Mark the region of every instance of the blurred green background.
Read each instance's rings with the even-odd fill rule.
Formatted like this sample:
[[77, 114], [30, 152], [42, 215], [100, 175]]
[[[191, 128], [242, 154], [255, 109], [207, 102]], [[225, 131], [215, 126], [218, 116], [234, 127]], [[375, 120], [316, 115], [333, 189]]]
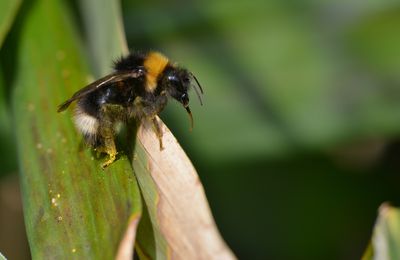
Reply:
[[[195, 121], [194, 131], [190, 132], [186, 113], [178, 103], [171, 102], [161, 116], [180, 142], [198, 170], [220, 231], [239, 259], [360, 259], [369, 241], [379, 205], [386, 200], [400, 205], [400, 161], [400, 2], [387, 0], [349, 1], [272, 0], [236, 1], [133, 1], [123, 0], [122, 7], [125, 27], [130, 49], [159, 50], [195, 74], [204, 88], [204, 106], [200, 106], [192, 90], [191, 105]], [[6, 204], [15, 197], [16, 182], [12, 179], [17, 170], [7, 99], [0, 94], [0, 203]], [[7, 256], [17, 242], [6, 242], [0, 231], [0, 250]], [[3, 209], [0, 214], [0, 228], [9, 225]], [[78, 10], [72, 5], [76, 13], [77, 24], [81, 24]]]

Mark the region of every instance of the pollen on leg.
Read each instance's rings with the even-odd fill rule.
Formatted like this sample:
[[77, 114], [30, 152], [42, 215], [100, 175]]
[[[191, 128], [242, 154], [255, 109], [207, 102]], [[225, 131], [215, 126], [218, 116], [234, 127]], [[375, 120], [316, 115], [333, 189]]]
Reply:
[[101, 165], [102, 169], [104, 169], [114, 162], [116, 158], [117, 153], [118, 152], [114, 151], [110, 153], [108, 153], [109, 157], [109, 159]]
[[104, 141], [104, 146], [100, 148], [102, 149], [100, 151], [108, 154], [109, 158], [106, 162], [103, 163], [101, 167], [104, 169], [115, 161], [117, 153], [114, 140], [113, 138], [106, 138]]
[[102, 146], [100, 147], [95, 148], [95, 149], [98, 154], [103, 153], [107, 154], [109, 158], [107, 161], [106, 161], [101, 165], [102, 169], [104, 169], [110, 165], [116, 160], [116, 156], [118, 153], [116, 150], [116, 149], [108, 147]]

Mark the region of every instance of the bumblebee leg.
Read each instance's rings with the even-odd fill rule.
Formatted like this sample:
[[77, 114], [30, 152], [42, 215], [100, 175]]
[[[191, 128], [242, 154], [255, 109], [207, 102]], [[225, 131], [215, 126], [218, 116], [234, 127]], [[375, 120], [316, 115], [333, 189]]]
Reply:
[[109, 156], [109, 159], [100, 166], [104, 169], [108, 166], [115, 161], [117, 153], [115, 144], [114, 139], [114, 134], [112, 128], [103, 124], [100, 129], [99, 134], [101, 135], [102, 141], [102, 145], [98, 147], [94, 148], [98, 154], [105, 153]]
[[160, 150], [163, 150], [164, 149], [162, 139], [163, 134], [161, 129], [160, 125], [157, 120], [155, 116], [152, 120], [153, 124], [153, 129], [158, 138], [160, 147]]
[[160, 149], [160, 150], [164, 150], [162, 139], [163, 133], [160, 125], [156, 118], [156, 117], [161, 110], [162, 110], [166, 103], [166, 98], [161, 100], [161, 101], [154, 100], [148, 101], [150, 100], [144, 100], [140, 97], [137, 97], [134, 102], [135, 107], [138, 111], [142, 111], [140, 113], [136, 114], [136, 118], [140, 123], [144, 121], [148, 122], [148, 123], [152, 122], [152, 127], [159, 141]]
[[108, 154], [109, 158], [109, 159], [100, 166], [104, 169], [108, 166], [115, 161], [117, 153], [115, 145], [114, 138], [113, 137], [111, 138], [105, 138], [104, 141], [104, 152]]
[[96, 150], [100, 152], [107, 153], [109, 157], [109, 159], [103, 163], [101, 167], [104, 169], [105, 168], [115, 161], [117, 153], [116, 146], [114, 140], [115, 133], [114, 132], [114, 124], [115, 120], [119, 114], [120, 106], [112, 105], [107, 104], [102, 106], [101, 109], [100, 126], [99, 133], [101, 136], [103, 143], [103, 145]]

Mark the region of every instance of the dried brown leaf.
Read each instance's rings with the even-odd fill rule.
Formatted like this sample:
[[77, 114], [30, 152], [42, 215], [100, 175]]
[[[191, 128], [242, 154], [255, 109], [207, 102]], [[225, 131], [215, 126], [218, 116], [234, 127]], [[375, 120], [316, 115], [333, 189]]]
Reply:
[[136, 147], [137, 158], [133, 159], [133, 166], [153, 225], [156, 247], [156, 257], [176, 259], [235, 259], [234, 255], [227, 246], [220, 235], [213, 219], [203, 188], [195, 169], [175, 138], [166, 126], [161, 122], [163, 134], [164, 149], [160, 151], [158, 141], [151, 128], [140, 127]]

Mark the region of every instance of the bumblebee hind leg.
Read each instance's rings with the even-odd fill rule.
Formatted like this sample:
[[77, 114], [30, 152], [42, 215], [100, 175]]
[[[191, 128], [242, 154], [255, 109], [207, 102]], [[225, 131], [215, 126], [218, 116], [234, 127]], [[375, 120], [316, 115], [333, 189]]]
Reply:
[[107, 126], [102, 124], [99, 130], [99, 135], [98, 137], [100, 141], [97, 143], [94, 149], [97, 153], [99, 157], [99, 154], [104, 153], [108, 155], [109, 159], [106, 161], [101, 165], [102, 169], [104, 169], [108, 166], [115, 161], [117, 153], [115, 144], [114, 139], [114, 133], [112, 127]]
[[123, 111], [122, 106], [110, 104], [106, 104], [101, 107], [100, 116], [100, 120], [99, 133], [101, 137], [102, 141], [102, 145], [95, 149], [101, 153], [106, 153], [110, 158], [100, 166], [104, 169], [115, 161], [117, 153], [115, 142], [114, 140], [115, 136], [114, 125]]
[[115, 144], [114, 139], [113, 135], [112, 138], [104, 138], [104, 144], [95, 150], [101, 153], [106, 153], [109, 157], [109, 159], [102, 164], [101, 167], [104, 169], [115, 161], [117, 153]]

